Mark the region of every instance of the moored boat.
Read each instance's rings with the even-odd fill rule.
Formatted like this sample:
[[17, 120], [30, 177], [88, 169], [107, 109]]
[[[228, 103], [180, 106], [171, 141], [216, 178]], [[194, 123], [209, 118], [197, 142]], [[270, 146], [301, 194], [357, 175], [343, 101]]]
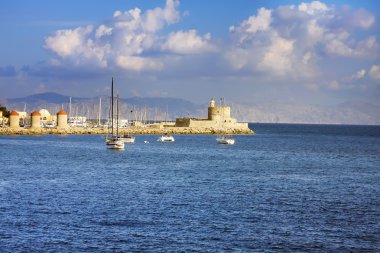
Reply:
[[216, 139], [217, 143], [220, 144], [224, 144], [233, 145], [235, 143], [235, 139], [230, 136], [226, 135], [220, 135], [222, 136], [218, 136]]
[[[235, 139], [228, 135], [223, 134], [221, 135], [220, 135], [216, 138], [217, 144], [222, 144], [233, 145], [235, 143]], [[224, 98], [221, 98], [221, 107], [223, 110], [222, 116], [220, 122], [221, 133], [225, 131], [224, 126], [224, 114], [225, 116], [224, 109]]]
[[174, 142], [175, 140], [173, 136], [167, 133], [163, 134], [165, 135], [160, 136], [157, 140], [159, 142]]
[[126, 135], [122, 135], [118, 138], [121, 140], [125, 143], [130, 144], [136, 143], [135, 142], [135, 136], [128, 134], [124, 134]]
[[119, 129], [118, 122], [118, 97], [115, 99], [117, 99], [116, 110], [116, 133], [114, 130], [114, 109], [113, 111], [114, 104], [113, 85], [113, 79], [112, 77], [111, 92], [111, 110], [110, 114], [111, 120], [111, 135], [106, 137], [105, 142], [107, 148], [110, 149], [117, 149], [121, 150], [124, 149], [125, 145], [124, 146], [124, 141], [120, 138], [118, 130]]

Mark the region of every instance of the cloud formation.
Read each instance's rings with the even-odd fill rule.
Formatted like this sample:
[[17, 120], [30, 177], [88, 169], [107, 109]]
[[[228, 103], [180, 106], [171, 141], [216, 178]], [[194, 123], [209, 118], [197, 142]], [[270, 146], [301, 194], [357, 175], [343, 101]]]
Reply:
[[51, 51], [55, 57], [49, 62], [54, 66], [74, 66], [78, 68], [101, 70], [105, 72], [117, 70], [124, 72], [146, 72], [164, 76], [199, 76], [216, 79], [222, 76], [237, 79], [242, 76], [271, 85], [275, 83], [287, 85], [294, 84], [313, 92], [322, 91], [338, 91], [357, 88], [365, 82], [375, 82], [379, 80], [379, 71], [378, 62], [380, 55], [380, 48], [377, 35], [371, 32], [376, 25], [376, 19], [370, 12], [363, 9], [354, 9], [348, 6], [339, 7], [318, 1], [306, 2], [296, 5], [286, 5], [275, 8], [260, 8], [237, 24], [232, 24], [226, 29], [229, 33], [227, 38], [215, 38], [210, 31], [201, 35], [196, 29], [172, 29], [173, 25], [180, 22], [179, 0], [167, 0], [165, 6], [142, 11], [139, 7], [122, 12], [116, 10], [108, 21], [95, 25], [82, 26], [74, 29], [58, 30], [45, 39], [45, 48]]
[[[210, 43], [211, 35], [207, 34], [203, 36], [198, 35], [196, 30], [172, 32], [165, 37], [158, 34], [164, 27], [175, 23], [179, 21], [180, 15], [178, 10], [179, 0], [167, 0], [164, 8], [156, 8], [148, 10], [144, 13], [138, 8], [132, 9], [124, 12], [116, 11], [110, 21], [95, 28], [91, 25], [86, 27], [79, 27], [75, 29], [59, 30], [45, 39], [45, 47], [55, 53], [63, 61], [72, 63], [76, 65], [85, 65], [90, 64], [102, 68], [119, 68], [131, 71], [156, 70], [162, 70], [166, 63], [167, 54], [195, 54], [211, 52], [217, 49]], [[165, 57], [160, 57], [165, 54]]]
[[262, 72], [273, 75], [307, 78], [314, 77], [319, 71], [318, 65], [325, 59], [344, 58], [377, 59], [380, 54], [380, 48], [375, 36], [369, 36], [361, 40], [356, 39], [354, 32], [369, 29], [374, 23], [374, 17], [369, 12], [362, 10], [354, 10], [347, 8], [343, 11], [343, 18], [340, 10], [318, 1], [314, 1], [310, 3], [302, 3], [298, 6], [294, 5], [282, 6], [275, 9], [260, 8], [256, 15], [249, 17], [239, 25], [230, 27], [231, 36], [235, 39], [229, 51], [224, 54], [234, 70], [248, 70], [252, 72]]
[[210, 42], [211, 36], [209, 32], [202, 37], [197, 35], [197, 31], [193, 29], [186, 32], [182, 31], [174, 32], [170, 33], [162, 47], [163, 49], [173, 53], [184, 54], [198, 54], [211, 52], [217, 50], [215, 46]]
[[378, 65], [373, 65], [370, 70], [369, 72], [372, 79], [378, 81], [380, 81], [380, 66]]

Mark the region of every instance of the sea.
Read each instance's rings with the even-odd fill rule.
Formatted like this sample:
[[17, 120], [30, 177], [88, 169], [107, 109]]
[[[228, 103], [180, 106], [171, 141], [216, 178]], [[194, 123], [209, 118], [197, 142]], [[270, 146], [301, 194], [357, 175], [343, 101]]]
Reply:
[[101, 135], [92, 135], [0, 136], [0, 252], [380, 252], [380, 126], [316, 125], [284, 124], [248, 124], [256, 135], [237, 135], [235, 145], [217, 145], [214, 135], [175, 135], [175, 143], [160, 143], [156, 141], [159, 135], [137, 135], [135, 144], [127, 145], [124, 151], [107, 150]]

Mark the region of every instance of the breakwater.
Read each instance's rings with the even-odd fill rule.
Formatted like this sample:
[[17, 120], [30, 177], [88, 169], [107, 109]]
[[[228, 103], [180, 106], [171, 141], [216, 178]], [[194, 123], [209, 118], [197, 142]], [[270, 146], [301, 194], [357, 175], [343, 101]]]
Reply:
[[[151, 128], [133, 127], [128, 128], [124, 128], [118, 130], [120, 134], [161, 134], [165, 133], [178, 134], [254, 134], [254, 131], [250, 129], [226, 129], [222, 131], [218, 129], [212, 128], [202, 128], [180, 127]], [[106, 134], [110, 131], [106, 128], [89, 128], [69, 127], [64, 129], [54, 128], [18, 128], [0, 127], [0, 135], [43, 135], [54, 134], [58, 135], [73, 134], [81, 135], [82, 134]]]

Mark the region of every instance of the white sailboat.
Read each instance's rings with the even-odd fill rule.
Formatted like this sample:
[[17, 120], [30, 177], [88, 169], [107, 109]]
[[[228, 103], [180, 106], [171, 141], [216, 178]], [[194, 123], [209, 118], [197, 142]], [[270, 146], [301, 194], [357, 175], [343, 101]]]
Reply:
[[118, 121], [118, 98], [117, 96], [116, 116], [116, 133], [114, 130], [114, 104], [113, 85], [113, 79], [112, 77], [111, 92], [111, 111], [110, 115], [111, 119], [111, 136], [107, 136], [105, 142], [108, 149], [112, 149], [123, 150], [125, 146], [124, 143], [119, 137], [118, 128], [119, 130]]
[[[124, 134], [120, 136], [120, 138], [123, 142], [127, 144], [131, 144], [135, 143], [135, 141], [136, 137], [133, 135], [129, 133], [125, 134]], [[128, 127], [130, 127], [129, 120], [127, 126]]]
[[[221, 134], [216, 137], [217, 144], [224, 144], [231, 145], [235, 144], [235, 140], [232, 136], [224, 134]], [[220, 125], [222, 133], [225, 129], [224, 128], [224, 100], [225, 99], [221, 98], [221, 107], [223, 111], [221, 120]]]
[[121, 139], [124, 143], [131, 144], [135, 143], [135, 136], [134, 136], [130, 134], [125, 134], [120, 136], [120, 141]]

